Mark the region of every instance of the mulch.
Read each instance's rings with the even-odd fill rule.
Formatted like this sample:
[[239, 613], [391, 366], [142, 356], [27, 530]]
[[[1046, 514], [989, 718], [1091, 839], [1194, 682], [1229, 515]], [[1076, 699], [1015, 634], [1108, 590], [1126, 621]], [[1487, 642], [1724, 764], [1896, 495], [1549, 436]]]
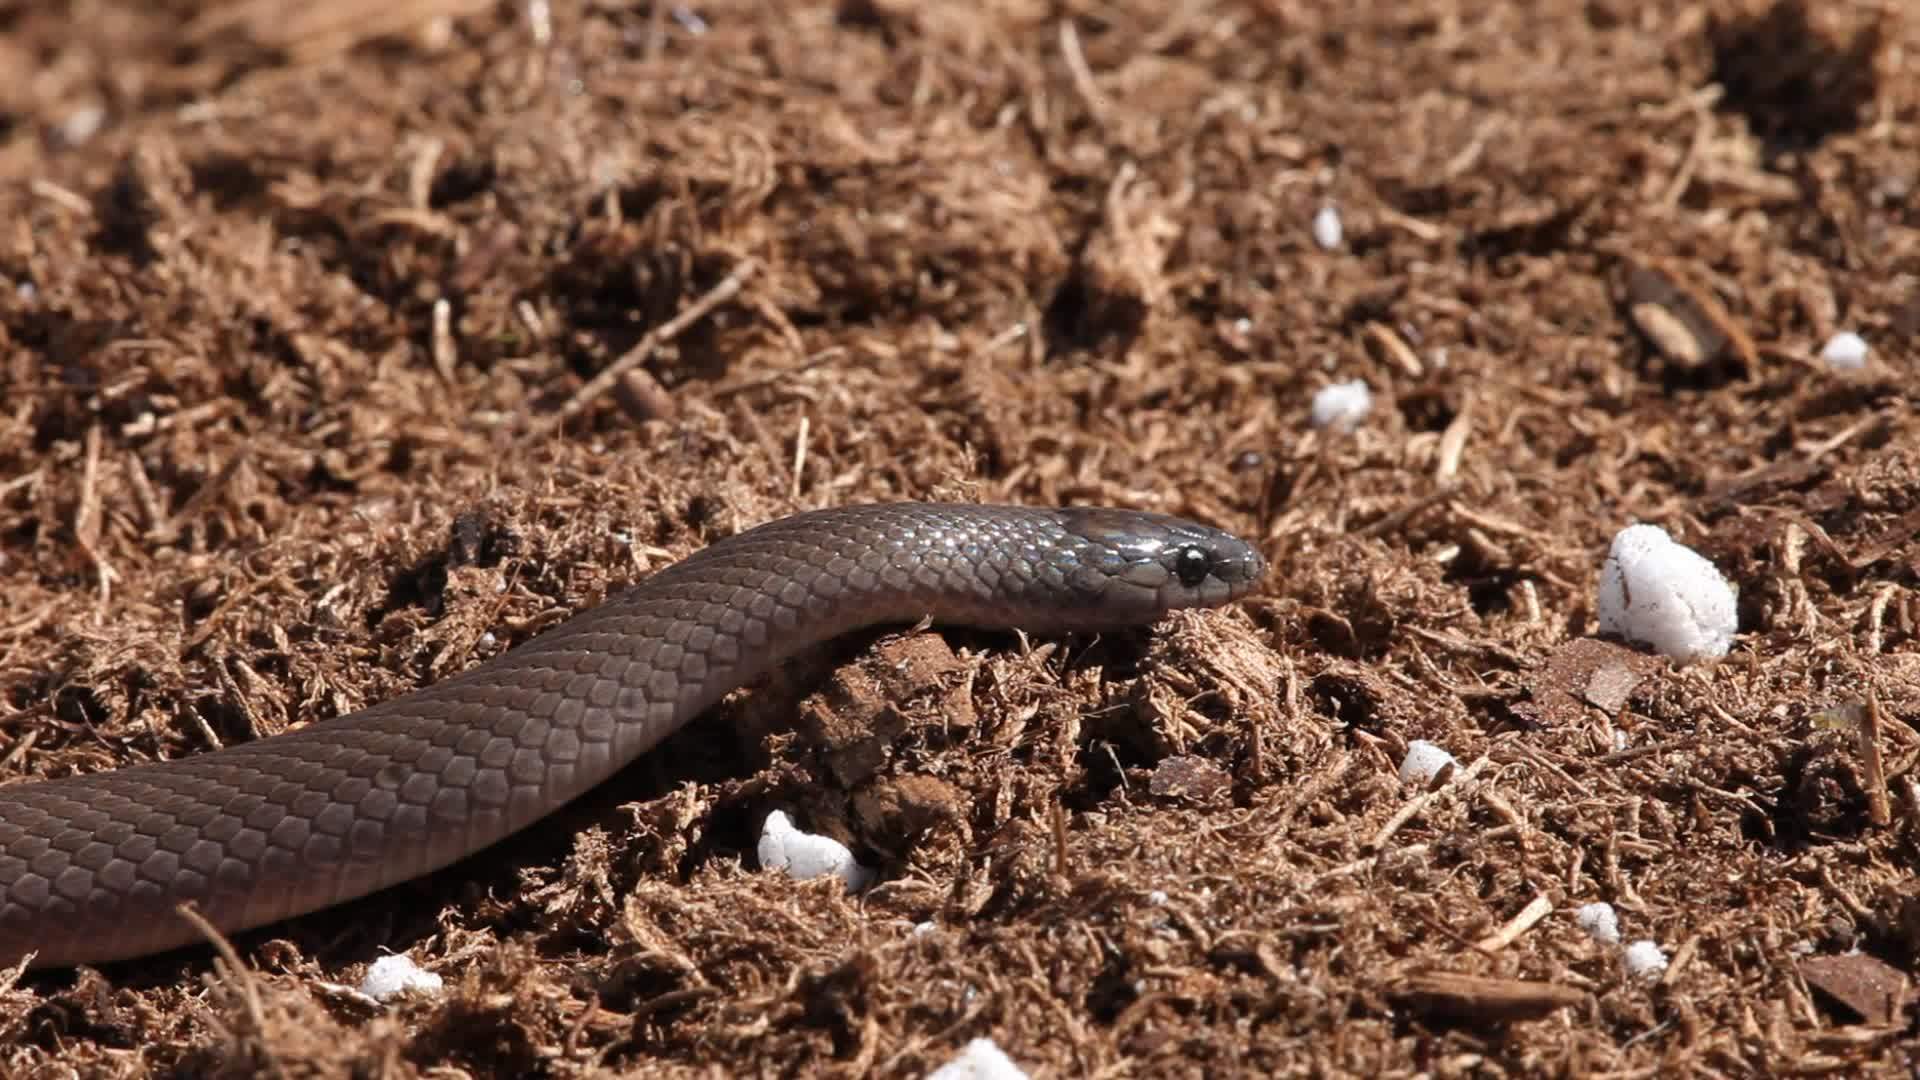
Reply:
[[[1532, 4], [1241, 2], [711, 3], [97, 2], [0, 6], [0, 784], [192, 755], [368, 705], [459, 671], [720, 536], [804, 508], [895, 498], [1110, 504], [1188, 514], [1257, 540], [1275, 569], [1247, 603], [1093, 641], [897, 629], [838, 642], [729, 701], [594, 795], [500, 847], [416, 883], [233, 940], [239, 969], [205, 949], [95, 970], [0, 975], [0, 1075], [923, 1075], [984, 1035], [1036, 1076], [1807, 1073], [1909, 1068], [1920, 1056], [1908, 985], [1920, 957], [1920, 380], [1920, 24], [1895, 0], [1542, 0]], [[1722, 663], [1679, 667], [1597, 634], [1595, 580], [1614, 532], [1652, 521], [1713, 561], [1739, 590], [1740, 638]], [[864, 894], [759, 871], [754, 845], [771, 810], [847, 842], [882, 878]], [[376, 1007], [347, 989], [385, 952], [405, 952], [447, 980], [441, 996]], [[1308, 425], [1315, 392], [1352, 379], [1371, 388], [1373, 411], [1351, 433]], [[1426, 786], [1397, 775], [1410, 741], [1437, 743], [1458, 765]], [[1595, 941], [1574, 912], [1613, 904], [1624, 942]], [[1859, 371], [1820, 357], [1842, 329], [1872, 347]], [[1665, 969], [1629, 972], [1622, 944], [1655, 943]], [[1343, 236], [1324, 248], [1312, 222], [1330, 208]]]

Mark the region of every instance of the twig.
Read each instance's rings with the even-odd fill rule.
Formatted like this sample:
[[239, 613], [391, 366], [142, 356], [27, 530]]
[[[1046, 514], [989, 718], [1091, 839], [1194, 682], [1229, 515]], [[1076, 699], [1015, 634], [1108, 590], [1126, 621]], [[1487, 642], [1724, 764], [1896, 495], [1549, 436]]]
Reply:
[[1595, 759], [1597, 764], [1604, 765], [1617, 764], [1650, 755], [1690, 749], [1703, 741], [1703, 737], [1695, 735], [1641, 746], [1614, 752]]
[[5, 496], [19, 488], [36, 484], [41, 480], [43, 473], [43, 468], [38, 468], [6, 481], [0, 481], [0, 496]]
[[790, 491], [790, 498], [797, 500], [799, 496], [806, 462], [810, 426], [809, 417], [803, 415], [800, 420], [796, 437]]
[[1694, 180], [1699, 164], [1711, 146], [1713, 130], [1713, 119], [1708, 107], [1696, 101], [1694, 105], [1696, 120], [1693, 136], [1683, 154], [1682, 158], [1657, 201], [1662, 208], [1669, 209], [1676, 207]]
[[101, 552], [100, 537], [103, 519], [99, 482], [102, 442], [100, 426], [94, 423], [87, 429], [80, 493], [72, 527], [77, 543], [94, 565], [98, 576], [97, 589], [97, 609], [103, 613], [109, 602], [113, 584], [120, 576]]
[[1443, 482], [1434, 490], [1364, 526], [1350, 531], [1349, 535], [1358, 538], [1372, 537], [1398, 529], [1420, 512], [1450, 499], [1455, 492], [1456, 485], [1451, 482]]
[[0, 970], [0, 993], [4, 993], [12, 989], [19, 979], [23, 975], [38, 953], [30, 951], [21, 957], [19, 961], [13, 966]]
[[1868, 614], [1867, 652], [1871, 655], [1877, 655], [1883, 651], [1884, 640], [1883, 636], [1886, 610], [1896, 590], [1896, 586], [1888, 582], [1878, 590], [1869, 605]]
[[431, 352], [436, 370], [444, 381], [450, 384], [455, 380], [455, 369], [458, 357], [451, 321], [451, 305], [443, 298], [436, 301], [432, 308], [431, 339]]
[[1536, 897], [1499, 930], [1478, 942], [1475, 947], [1484, 952], [1496, 952], [1510, 945], [1552, 911], [1552, 902], [1542, 893]]
[[1107, 115], [1107, 103], [1097, 86], [1094, 76], [1082, 50], [1076, 27], [1070, 17], [1061, 20], [1059, 36], [1061, 53], [1075, 87], [1079, 93], [1096, 123], [1105, 126]]
[[1063, 805], [1056, 800], [1049, 804], [1049, 818], [1053, 842], [1054, 872], [1063, 881], [1071, 878], [1071, 864], [1067, 823]]
[[252, 444], [243, 444], [210, 480], [198, 488], [171, 517], [151, 530], [156, 536], [170, 537], [178, 534], [200, 513], [224, 494], [227, 486], [238, 472], [247, 465], [253, 453]]
[[231, 979], [239, 984], [248, 1019], [260, 1044], [261, 1053], [274, 1076], [285, 1077], [284, 1069], [265, 1045], [265, 1018], [257, 988], [250, 971], [243, 963], [229, 940], [189, 902], [176, 905], [175, 910], [179, 916], [191, 924], [217, 952], [229, 970]]
[[[1309, 888], [1316, 889], [1326, 882], [1338, 877], [1365, 872], [1374, 868], [1382, 856], [1377, 854], [1368, 856], [1334, 867], [1315, 876], [1309, 884]], [[1426, 853], [1431, 848], [1428, 843], [1419, 843], [1395, 850], [1392, 854], [1399, 857], [1410, 857]]]
[[700, 319], [738, 294], [747, 280], [759, 267], [756, 259], [747, 256], [724, 279], [670, 320], [651, 330], [634, 346], [587, 382], [554, 414], [534, 423], [520, 441], [524, 444], [543, 437], [578, 414], [596, 399], [612, 388], [625, 372], [646, 361], [663, 344], [674, 339]]
[[1876, 693], [1869, 689], [1865, 713], [1856, 729], [1862, 762], [1862, 785], [1865, 790], [1870, 821], [1877, 827], [1885, 827], [1891, 823], [1891, 811], [1887, 794], [1887, 786], [1880, 743], [1882, 724], [1882, 710]]
[[40, 732], [39, 728], [29, 728], [0, 759], [0, 770], [10, 769], [17, 763], [23, 760], [37, 741]]
[[35, 179], [29, 182], [29, 191], [38, 197], [57, 204], [77, 214], [90, 217], [93, 212], [92, 204], [79, 195], [53, 182], [42, 179]]
[[1492, 761], [1489, 756], [1483, 755], [1459, 774], [1453, 782], [1433, 791], [1425, 793], [1411, 800], [1396, 813], [1366, 845], [1373, 850], [1380, 850], [1393, 835], [1409, 821], [1435, 802], [1463, 790], [1466, 782], [1475, 778]]
[[1590, 1000], [1590, 995], [1577, 988], [1553, 983], [1435, 971], [1409, 975], [1387, 989], [1390, 996], [1420, 1011], [1475, 1023], [1499, 1023], [1542, 1018], [1561, 1008], [1578, 1007]]
[[1525, 742], [1502, 740], [1501, 748], [1511, 748], [1515, 758], [1531, 763], [1545, 770], [1572, 790], [1585, 797], [1592, 797], [1592, 791], [1586, 786], [1567, 773], [1561, 766], [1545, 756], [1541, 751]]
[[1696, 934], [1685, 941], [1676, 949], [1668, 966], [1660, 981], [1662, 986], [1671, 986], [1675, 985], [1681, 973], [1690, 965], [1696, 954], [1701, 941], [1701, 936]]
[[1460, 410], [1443, 432], [1436, 455], [1435, 480], [1444, 487], [1451, 488], [1454, 484], [1467, 441], [1472, 431], [1475, 399], [1469, 394]]
[[844, 347], [835, 346], [826, 349], [796, 365], [740, 382], [715, 388], [709, 392], [709, 399], [716, 402], [732, 396], [771, 386], [791, 377], [844, 358], [847, 351]]

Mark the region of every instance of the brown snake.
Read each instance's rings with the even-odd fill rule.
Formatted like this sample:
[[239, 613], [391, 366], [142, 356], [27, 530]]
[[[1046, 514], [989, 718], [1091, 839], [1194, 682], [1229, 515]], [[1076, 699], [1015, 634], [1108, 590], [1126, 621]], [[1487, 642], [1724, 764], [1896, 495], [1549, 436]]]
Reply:
[[810, 645], [861, 627], [918, 621], [1053, 634], [1144, 625], [1175, 608], [1219, 606], [1247, 593], [1265, 571], [1259, 553], [1231, 535], [1179, 519], [1135, 511], [902, 503], [817, 511], [784, 518], [726, 539], [485, 663], [421, 690], [292, 732], [196, 756], [96, 774], [0, 786], [0, 968], [31, 954], [34, 968], [108, 962], [159, 952], [202, 940], [176, 907], [190, 901], [219, 932], [236, 932], [327, 907], [430, 872], [488, 846], [562, 806], [660, 742], [724, 695]]

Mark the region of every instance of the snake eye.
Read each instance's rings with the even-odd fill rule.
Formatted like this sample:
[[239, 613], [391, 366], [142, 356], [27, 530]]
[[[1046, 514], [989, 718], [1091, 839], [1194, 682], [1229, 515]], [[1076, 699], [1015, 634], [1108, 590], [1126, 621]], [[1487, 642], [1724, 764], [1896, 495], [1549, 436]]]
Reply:
[[1187, 545], [1179, 550], [1175, 557], [1174, 570], [1181, 583], [1189, 588], [1196, 587], [1206, 580], [1213, 568], [1213, 557], [1203, 548], [1196, 545]]

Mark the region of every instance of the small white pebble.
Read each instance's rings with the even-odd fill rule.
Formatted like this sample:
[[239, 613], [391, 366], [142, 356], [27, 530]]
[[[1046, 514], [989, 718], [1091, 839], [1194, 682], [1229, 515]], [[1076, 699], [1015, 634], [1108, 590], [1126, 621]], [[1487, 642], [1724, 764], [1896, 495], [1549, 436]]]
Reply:
[[982, 1037], [972, 1040], [951, 1060], [927, 1075], [927, 1080], [1027, 1080], [1028, 1074], [1014, 1063], [991, 1039]]
[[70, 112], [59, 124], [59, 133], [62, 140], [69, 145], [78, 145], [91, 139], [102, 127], [106, 118], [106, 111], [102, 106], [89, 104], [79, 107]]
[[1344, 232], [1342, 220], [1336, 208], [1328, 204], [1322, 207], [1314, 216], [1311, 227], [1315, 242], [1324, 250], [1333, 250], [1339, 248], [1343, 242]]
[[1658, 944], [1651, 940], [1643, 939], [1628, 945], [1622, 956], [1623, 963], [1630, 976], [1650, 980], [1662, 974], [1668, 968], [1668, 958]]
[[1150, 905], [1157, 906], [1163, 906], [1167, 904], [1169, 900], [1168, 894], [1162, 890], [1154, 889], [1147, 894], [1147, 900]]
[[1617, 913], [1610, 904], [1603, 902], [1585, 904], [1577, 909], [1575, 914], [1578, 924], [1597, 942], [1608, 945], [1617, 945], [1620, 941]]
[[707, 34], [709, 28], [707, 22], [690, 8], [684, 5], [675, 5], [671, 10], [672, 16], [687, 32], [696, 36]]
[[370, 965], [359, 987], [360, 992], [383, 1003], [405, 994], [437, 995], [445, 985], [441, 976], [418, 966], [407, 954], [381, 956]]
[[1312, 401], [1310, 419], [1312, 426], [1319, 429], [1331, 428], [1350, 433], [1366, 418], [1371, 408], [1371, 394], [1366, 382], [1359, 380], [1330, 384], [1318, 391]]
[[932, 921], [923, 921], [914, 925], [911, 932], [917, 937], [922, 937], [930, 935], [938, 931], [938, 925]]
[[529, 0], [526, 9], [526, 16], [532, 32], [532, 37], [537, 45], [544, 46], [548, 44], [552, 37], [551, 22], [551, 12], [549, 0]]
[[1629, 738], [1626, 732], [1620, 729], [1615, 729], [1613, 733], [1612, 743], [1614, 752], [1622, 752], [1629, 748]]
[[1835, 369], [1858, 370], [1866, 365], [1870, 347], [1859, 334], [1851, 331], [1842, 331], [1833, 335], [1825, 344], [1820, 353], [1820, 358]]
[[1622, 529], [1614, 538], [1600, 574], [1598, 608], [1600, 630], [1652, 647], [1660, 654], [1687, 662], [1725, 657], [1737, 630], [1737, 605], [1735, 592], [1710, 561], [1672, 539], [1661, 527], [1643, 524]]
[[1457, 764], [1455, 757], [1436, 744], [1425, 740], [1414, 740], [1409, 743], [1406, 755], [1399, 769], [1399, 778], [1404, 783], [1427, 785], [1444, 769]]
[[829, 875], [838, 875], [852, 891], [864, 888], [872, 878], [874, 872], [859, 864], [849, 849], [831, 838], [802, 832], [793, 826], [789, 817], [783, 811], [775, 810], [768, 815], [756, 850], [763, 869], [784, 871], [791, 877], [802, 880]]

